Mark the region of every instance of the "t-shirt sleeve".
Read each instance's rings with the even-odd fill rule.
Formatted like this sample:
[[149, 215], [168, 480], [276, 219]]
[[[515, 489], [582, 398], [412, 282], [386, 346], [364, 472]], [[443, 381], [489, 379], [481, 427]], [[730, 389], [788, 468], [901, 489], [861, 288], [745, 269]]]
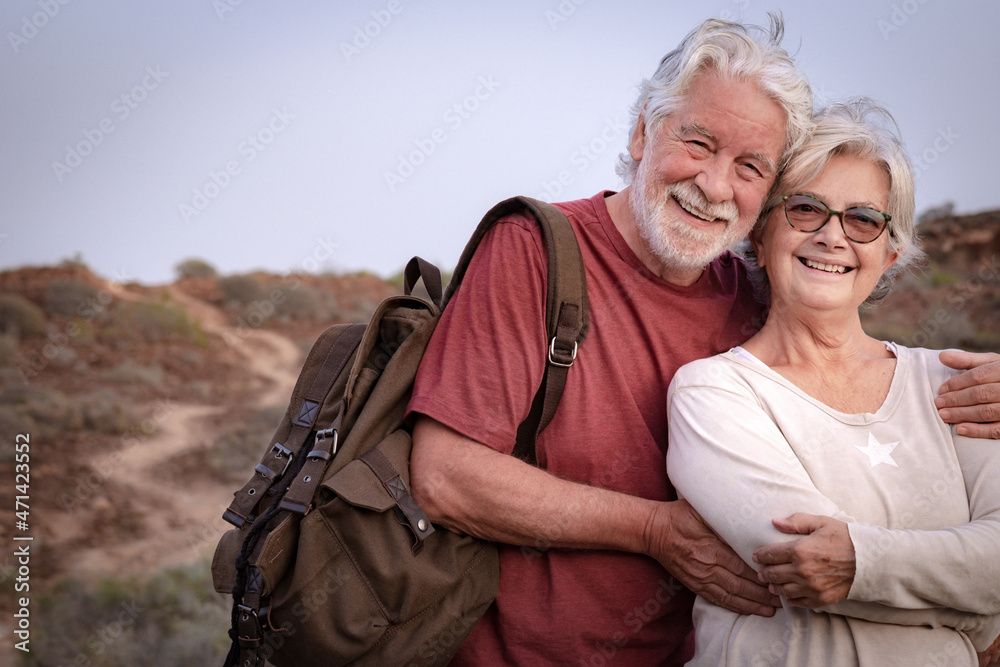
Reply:
[[971, 523], [939, 530], [891, 530], [878, 526], [859, 524], [849, 527], [859, 560], [867, 565], [860, 569], [850, 595], [851, 599], [875, 601], [900, 607], [915, 608], [940, 605], [979, 613], [1000, 614], [1000, 478], [1000, 441], [967, 438], [953, 433], [955, 450], [960, 464], [970, 505]]
[[461, 285], [450, 301], [438, 324], [419, 368], [407, 412], [424, 414], [468, 437], [507, 454], [512, 451], [518, 426], [528, 414], [532, 398], [541, 382], [546, 356], [547, 343], [544, 322], [547, 260], [540, 230], [534, 220], [523, 216], [512, 216], [494, 226], [477, 249]]
[[[1000, 483], [1000, 441], [969, 438], [957, 435], [954, 427], [946, 428], [942, 423], [942, 430], [954, 448], [968, 497], [971, 522], [938, 530], [890, 530], [883, 527], [857, 524], [850, 527], [858, 562], [858, 570], [849, 598], [855, 600], [874, 601], [905, 608], [941, 606], [985, 614], [1000, 614]], [[914, 349], [909, 351], [917, 372], [915, 376], [934, 393], [943, 381], [958, 372], [943, 366], [939, 360], [937, 351]], [[900, 410], [925, 411], [935, 409], [928, 403], [902, 404]]]

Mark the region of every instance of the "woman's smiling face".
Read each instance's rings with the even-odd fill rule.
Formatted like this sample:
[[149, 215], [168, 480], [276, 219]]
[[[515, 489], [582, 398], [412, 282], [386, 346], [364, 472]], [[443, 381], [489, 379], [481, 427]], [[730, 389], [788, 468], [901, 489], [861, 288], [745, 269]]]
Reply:
[[[764, 224], [753, 231], [752, 238], [760, 266], [766, 270], [771, 289], [772, 307], [816, 309], [820, 310], [857, 309], [871, 293], [882, 274], [895, 260], [897, 255], [889, 251], [889, 233], [884, 233], [870, 244], [855, 243], [845, 237], [839, 214], [833, 217], [819, 230], [807, 233], [795, 230], [786, 221], [784, 204], [779, 204], [769, 215]], [[881, 167], [870, 161], [856, 157], [837, 155], [831, 158], [819, 176], [795, 192], [810, 195], [831, 209], [841, 211], [854, 207], [865, 207], [885, 211], [888, 204], [889, 178]]]

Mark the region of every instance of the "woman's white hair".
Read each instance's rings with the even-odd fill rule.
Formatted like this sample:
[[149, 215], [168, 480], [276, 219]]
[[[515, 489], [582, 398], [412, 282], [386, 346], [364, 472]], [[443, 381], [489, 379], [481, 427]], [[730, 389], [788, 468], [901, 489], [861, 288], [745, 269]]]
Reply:
[[[641, 115], [645, 119], [647, 135], [652, 135], [664, 119], [680, 107], [692, 81], [699, 73], [711, 70], [728, 79], [740, 81], [755, 81], [762, 91], [781, 106], [787, 117], [786, 140], [779, 167], [806, 137], [810, 128], [813, 105], [812, 93], [805, 78], [786, 51], [780, 45], [784, 29], [781, 15], [770, 14], [770, 29], [714, 19], [707, 20], [685, 37], [679, 46], [664, 57], [654, 75], [640, 84], [640, 94], [631, 109], [631, 125], [628, 137], [632, 137]], [[619, 155], [618, 174], [628, 185], [634, 179], [638, 165], [627, 150]]]
[[[802, 148], [791, 157], [784, 172], [780, 176], [757, 222], [758, 226], [765, 224], [772, 211], [780, 204], [780, 196], [801, 190], [821, 174], [832, 156], [838, 155], [854, 157], [870, 161], [880, 167], [889, 178], [888, 213], [891, 217], [892, 234], [889, 238], [889, 251], [898, 254], [896, 262], [882, 275], [865, 304], [873, 305], [885, 298], [898, 275], [909, 266], [923, 261], [926, 255], [919, 247], [915, 224], [915, 192], [913, 170], [899, 135], [898, 127], [889, 111], [867, 98], [856, 99], [832, 104], [816, 114], [814, 130]], [[759, 297], [766, 301], [769, 297], [769, 286], [765, 272], [758, 267], [752, 245], [746, 243], [742, 251]]]

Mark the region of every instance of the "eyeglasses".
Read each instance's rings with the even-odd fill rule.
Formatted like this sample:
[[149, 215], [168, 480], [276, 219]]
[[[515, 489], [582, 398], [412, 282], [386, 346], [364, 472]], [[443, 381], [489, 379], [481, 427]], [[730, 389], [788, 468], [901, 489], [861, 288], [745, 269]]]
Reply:
[[784, 204], [785, 216], [788, 223], [795, 230], [806, 233], [817, 232], [835, 215], [839, 217], [844, 235], [851, 241], [864, 244], [875, 241], [888, 226], [890, 237], [894, 236], [892, 228], [890, 215], [871, 208], [863, 207], [854, 207], [841, 211], [832, 210], [823, 202], [811, 196], [803, 194], [783, 195], [781, 200]]

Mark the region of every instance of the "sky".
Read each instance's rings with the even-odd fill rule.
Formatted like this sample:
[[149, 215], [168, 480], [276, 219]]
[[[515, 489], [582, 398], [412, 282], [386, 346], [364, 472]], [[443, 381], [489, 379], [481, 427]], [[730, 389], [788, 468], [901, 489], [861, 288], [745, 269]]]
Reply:
[[699, 22], [712, 17], [766, 24], [768, 11], [782, 11], [786, 25], [785, 45], [808, 77], [819, 104], [864, 94], [892, 110], [917, 171], [917, 212], [951, 201], [961, 214], [1000, 208], [996, 111], [1000, 106], [1000, 3], [993, 0], [843, 0], [839, 2], [737, 0], [681, 1], [557, 0], [486, 2], [263, 0], [7, 0], [0, 8], [0, 269], [46, 265], [77, 257], [106, 279], [157, 284], [172, 281], [179, 261], [199, 257], [226, 275], [256, 270], [397, 273], [413, 254], [452, 268], [480, 217], [496, 202], [519, 193], [557, 202], [623, 186], [613, 169], [628, 140], [628, 111], [641, 81]]

